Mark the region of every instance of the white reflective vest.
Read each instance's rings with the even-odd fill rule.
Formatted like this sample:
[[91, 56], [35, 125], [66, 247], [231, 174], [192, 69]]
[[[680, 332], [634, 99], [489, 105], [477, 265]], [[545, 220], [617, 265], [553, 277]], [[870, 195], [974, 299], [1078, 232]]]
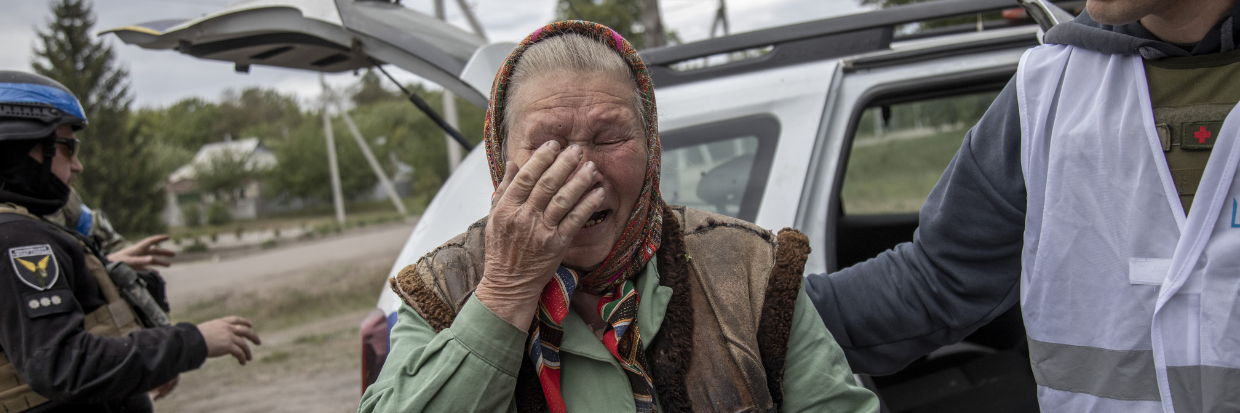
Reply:
[[1185, 217], [1157, 135], [1143, 65], [1140, 56], [1110, 55], [1069, 46], [1047, 45], [1029, 50], [1022, 58], [1016, 77], [1022, 136], [1022, 165], [1028, 197], [1022, 268], [1021, 303], [1029, 339], [1030, 356], [1043, 412], [1159, 412], [1240, 411], [1240, 215], [1240, 182], [1235, 174], [1240, 158], [1240, 113], [1234, 107], [1224, 122], [1197, 192], [1191, 214]]

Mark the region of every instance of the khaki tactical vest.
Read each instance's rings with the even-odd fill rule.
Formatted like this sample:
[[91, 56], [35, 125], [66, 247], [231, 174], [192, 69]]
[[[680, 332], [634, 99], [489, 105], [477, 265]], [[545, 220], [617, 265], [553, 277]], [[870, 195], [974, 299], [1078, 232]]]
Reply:
[[[748, 412], [777, 411], [782, 400], [782, 375], [794, 309], [809, 248], [807, 238], [797, 230], [785, 229], [777, 235], [746, 221], [676, 205], [664, 208], [662, 241], [657, 260], [660, 284], [674, 289], [659, 334], [646, 347], [647, 360], [660, 402], [667, 412], [701, 410]], [[391, 282], [393, 290], [438, 331], [448, 328], [483, 276], [486, 217], [400, 272]], [[517, 383], [516, 400], [520, 411], [537, 410], [543, 395], [527, 359]]]
[[[104, 265], [94, 254], [90, 253], [90, 248], [79, 240], [84, 250], [85, 263], [88, 270], [96, 281], [107, 304], [86, 315], [84, 321], [84, 327], [88, 332], [97, 336], [119, 337], [142, 328], [136, 315], [128, 303], [121, 297], [117, 288], [111, 279]], [[47, 402], [46, 398], [34, 392], [21, 376], [4, 353], [0, 350], [0, 405], [6, 413], [15, 413], [24, 411]], [[0, 214], [16, 214], [39, 220], [22, 207], [6, 203], [0, 205]], [[60, 231], [66, 231], [58, 226]]]
[[1189, 212], [1207, 163], [1219, 134], [1223, 121], [1240, 99], [1240, 82], [1234, 82], [1240, 74], [1240, 50], [1223, 53], [1199, 56], [1167, 58], [1143, 61], [1155, 124], [1172, 178], [1185, 212]]

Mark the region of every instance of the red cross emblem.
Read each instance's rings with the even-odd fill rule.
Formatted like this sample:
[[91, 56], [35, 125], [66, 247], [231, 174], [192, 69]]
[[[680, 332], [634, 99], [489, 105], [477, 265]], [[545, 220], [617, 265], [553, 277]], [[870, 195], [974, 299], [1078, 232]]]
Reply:
[[1198, 131], [1194, 132], [1193, 138], [1197, 139], [1199, 144], [1204, 144], [1211, 136], [1211, 132], [1207, 130], [1206, 126], [1201, 126]]

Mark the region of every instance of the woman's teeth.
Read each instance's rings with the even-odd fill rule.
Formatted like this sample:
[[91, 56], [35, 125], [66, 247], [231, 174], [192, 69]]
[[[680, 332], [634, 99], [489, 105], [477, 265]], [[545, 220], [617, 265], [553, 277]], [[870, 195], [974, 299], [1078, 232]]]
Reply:
[[590, 217], [583, 226], [583, 228], [591, 227], [600, 223], [605, 220], [608, 215], [609, 215], [608, 210], [597, 212]]

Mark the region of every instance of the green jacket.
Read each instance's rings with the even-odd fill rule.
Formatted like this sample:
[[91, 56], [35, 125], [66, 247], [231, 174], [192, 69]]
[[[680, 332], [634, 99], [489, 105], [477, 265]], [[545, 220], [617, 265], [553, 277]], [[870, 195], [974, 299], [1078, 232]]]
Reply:
[[[452, 326], [438, 333], [407, 304], [402, 304], [391, 337], [391, 350], [379, 378], [364, 394], [358, 412], [516, 412], [514, 392], [528, 334], [497, 316], [472, 296], [458, 314]], [[798, 293], [783, 379], [784, 397], [781, 409], [785, 412], [869, 412], [878, 410], [878, 401], [871, 392], [857, 385], [841, 350], [825, 327], [803, 290]], [[562, 393], [568, 409], [575, 412], [633, 412], [635, 408], [628, 380], [618, 363], [577, 314], [571, 312], [564, 320], [564, 336], [561, 348]], [[643, 343], [649, 343], [658, 334], [672, 290], [659, 284], [656, 262], [653, 258], [635, 281], [642, 298], [637, 320], [643, 331]]]

